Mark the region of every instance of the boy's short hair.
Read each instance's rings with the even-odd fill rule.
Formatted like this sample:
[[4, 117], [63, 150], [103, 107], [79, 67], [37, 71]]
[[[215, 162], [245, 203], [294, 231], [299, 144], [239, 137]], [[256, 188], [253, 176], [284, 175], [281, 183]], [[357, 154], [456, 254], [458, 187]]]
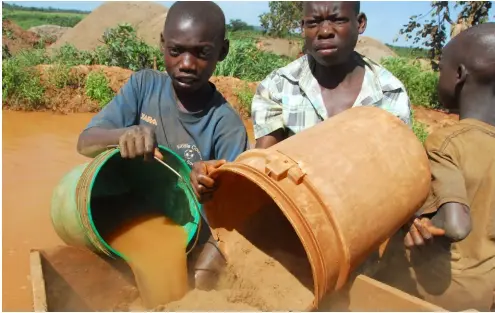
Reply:
[[226, 25], [225, 16], [221, 8], [215, 3], [211, 1], [176, 1], [170, 8], [168, 12], [164, 27], [166, 31], [168, 25], [169, 25], [183, 19], [191, 19], [196, 23], [210, 27], [215, 27], [215, 30], [220, 33], [221, 40], [225, 39], [226, 31]]

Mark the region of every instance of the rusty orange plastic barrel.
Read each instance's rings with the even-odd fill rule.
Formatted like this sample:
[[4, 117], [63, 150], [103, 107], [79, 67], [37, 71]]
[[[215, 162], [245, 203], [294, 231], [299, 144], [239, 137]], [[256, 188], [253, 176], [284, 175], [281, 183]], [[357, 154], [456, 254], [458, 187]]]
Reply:
[[267, 201], [274, 201], [293, 227], [303, 246], [311, 267], [314, 285], [314, 300], [309, 309], [316, 309], [323, 296], [343, 286], [352, 271], [364, 261], [370, 253], [401, 227], [420, 207], [428, 195], [430, 184], [430, 171], [427, 157], [422, 145], [411, 130], [399, 119], [382, 109], [371, 107], [356, 107], [348, 110], [265, 150], [254, 149], [244, 152], [234, 162], [225, 164], [213, 174], [219, 184], [212, 200], [204, 206], [205, 214], [215, 237], [220, 240], [222, 249], [228, 253], [229, 234], [233, 229], [250, 226], [243, 224], [251, 214], [267, 205]]

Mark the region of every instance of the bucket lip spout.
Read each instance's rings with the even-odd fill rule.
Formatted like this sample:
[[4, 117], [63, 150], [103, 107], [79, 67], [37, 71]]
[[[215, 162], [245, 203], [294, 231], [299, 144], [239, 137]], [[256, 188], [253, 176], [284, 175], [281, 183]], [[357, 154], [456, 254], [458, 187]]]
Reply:
[[[271, 197], [285, 217], [289, 222], [296, 233], [303, 246], [312, 270], [313, 288], [314, 299], [313, 302], [314, 307], [318, 307], [319, 292], [320, 288], [317, 283], [318, 271], [315, 265], [317, 261], [320, 264], [319, 268], [324, 269], [322, 260], [313, 260], [311, 251], [319, 250], [316, 240], [310, 227], [298, 211], [294, 202], [284, 193], [280, 187], [267, 176], [255, 168], [246, 164], [237, 163], [227, 163], [211, 174], [214, 179], [218, 178], [224, 173], [232, 173], [240, 175], [255, 184]], [[203, 211], [207, 218], [209, 205], [205, 204]], [[290, 213], [283, 209], [285, 207], [290, 207], [295, 208]], [[306, 232], [303, 237], [301, 231]], [[263, 184], [258, 183], [262, 180]], [[259, 151], [263, 154], [265, 152]]]
[[[188, 238], [186, 248], [191, 242], [197, 234], [200, 228], [202, 207], [195, 195], [191, 190], [191, 188], [181, 188], [186, 194], [190, 205], [195, 206], [197, 209], [192, 209], [191, 212], [194, 220], [190, 223], [196, 225], [194, 232], [188, 233]], [[118, 147], [114, 147], [100, 154], [97, 158], [104, 155], [103, 161], [101, 163], [95, 170], [95, 172], [92, 178], [87, 191], [87, 196], [90, 197], [92, 189], [99, 172], [106, 163], [117, 154], [121, 152]], [[92, 213], [91, 200], [87, 205], [89, 221], [92, 229], [98, 239], [109, 252], [127, 261], [125, 256], [113, 248], [106, 242], [98, 231], [94, 223]], [[187, 164], [180, 156], [170, 149], [159, 144], [158, 147], [162, 152], [172, 156], [178, 161], [183, 170], [189, 174], [191, 170]], [[190, 180], [188, 174], [187, 177], [182, 177], [184, 183], [190, 185]]]

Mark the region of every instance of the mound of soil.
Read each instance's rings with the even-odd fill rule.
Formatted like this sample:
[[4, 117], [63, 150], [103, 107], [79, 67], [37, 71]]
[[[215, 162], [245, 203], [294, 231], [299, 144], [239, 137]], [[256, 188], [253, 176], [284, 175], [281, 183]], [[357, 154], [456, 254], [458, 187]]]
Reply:
[[[257, 44], [258, 49], [279, 55], [283, 55], [293, 58], [297, 58], [302, 49], [301, 43], [299, 41], [279, 38], [265, 38], [260, 40]], [[355, 50], [359, 53], [367, 57], [376, 62], [380, 62], [381, 59], [385, 57], [393, 57], [397, 56], [394, 51], [379, 41], [370, 37], [364, 36], [360, 36], [357, 43]]]
[[160, 34], [163, 28], [167, 12], [167, 8], [161, 5], [151, 1], [139, 2], [118, 2], [110, 1], [104, 3], [96, 9], [75, 26], [64, 33], [56, 43], [51, 46], [52, 50], [60, 47], [67, 43], [71, 44], [80, 50], [92, 50], [96, 47], [102, 44], [100, 40], [106, 29], [115, 27], [122, 23], [128, 23], [132, 25], [136, 28], [138, 36], [150, 45], [157, 46], [159, 45]]
[[40, 26], [32, 27], [27, 30], [31, 32], [32, 32], [39, 36], [43, 38], [47, 38], [53, 42], [57, 41], [67, 30], [72, 29], [69, 27], [64, 27], [56, 25], [42, 25]]
[[379, 41], [370, 37], [364, 36], [360, 36], [357, 43], [355, 50], [359, 53], [378, 63], [380, 62], [382, 58], [389, 57], [397, 57], [396, 53], [388, 47]]
[[459, 121], [459, 116], [456, 114], [451, 114], [438, 110], [433, 110], [418, 106], [413, 106], [414, 111], [415, 119], [427, 125], [427, 131], [430, 133], [437, 129], [441, 128], [455, 124]]
[[294, 58], [298, 57], [299, 53], [301, 52], [302, 46], [300, 41], [292, 40], [277, 38], [267, 38], [265, 39], [261, 39], [257, 44], [258, 49], [264, 51], [273, 53], [279, 55], [288, 56], [286, 57]]
[[9, 20], [2, 20], [2, 44], [7, 47], [8, 51], [13, 55], [17, 53], [22, 50], [33, 48], [39, 41], [40, 37], [34, 33], [23, 29], [11, 21]]

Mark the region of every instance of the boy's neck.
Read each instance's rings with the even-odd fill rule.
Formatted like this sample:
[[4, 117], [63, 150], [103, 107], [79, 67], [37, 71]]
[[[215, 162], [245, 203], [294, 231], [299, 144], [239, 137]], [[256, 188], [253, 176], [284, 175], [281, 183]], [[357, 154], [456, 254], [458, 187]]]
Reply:
[[174, 86], [174, 92], [176, 96], [177, 105], [180, 110], [189, 113], [195, 113], [204, 110], [206, 106], [210, 101], [214, 93], [214, 89], [209, 82], [208, 82], [199, 89], [195, 91], [187, 91], [177, 90]]
[[313, 74], [315, 78], [322, 87], [329, 89], [334, 89], [343, 83], [351, 82], [358, 75], [362, 74], [359, 68], [361, 64], [351, 55], [347, 62], [338, 65], [326, 67], [321, 65], [314, 61], [314, 67]]
[[477, 90], [469, 95], [462, 97], [459, 105], [460, 109], [459, 116], [460, 119], [464, 119], [469, 118], [478, 120], [490, 125], [495, 126], [495, 96], [492, 88], [487, 88], [487, 90]]

